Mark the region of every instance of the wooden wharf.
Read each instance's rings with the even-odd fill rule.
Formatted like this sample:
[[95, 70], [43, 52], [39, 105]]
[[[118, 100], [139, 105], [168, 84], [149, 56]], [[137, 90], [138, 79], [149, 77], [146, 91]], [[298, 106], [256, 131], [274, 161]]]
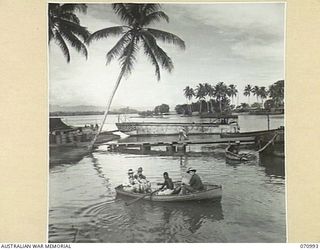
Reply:
[[143, 142], [111, 142], [104, 144], [109, 146], [109, 151], [115, 151], [119, 152], [126, 151], [129, 149], [134, 149], [139, 151], [140, 153], [145, 154], [152, 151], [152, 147], [165, 147], [165, 151], [169, 154], [180, 153], [186, 153], [186, 147], [189, 145], [220, 144], [224, 144], [233, 143], [239, 140], [241, 144], [251, 144], [255, 143], [255, 137], [242, 137], [234, 138], [225, 138], [209, 139], [193, 140], [173, 141], [169, 141]]

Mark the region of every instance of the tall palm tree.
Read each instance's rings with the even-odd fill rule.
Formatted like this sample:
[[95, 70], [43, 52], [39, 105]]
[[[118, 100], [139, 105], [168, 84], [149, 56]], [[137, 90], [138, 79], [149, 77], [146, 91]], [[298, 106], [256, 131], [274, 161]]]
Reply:
[[209, 90], [208, 95], [210, 98], [209, 103], [210, 101], [211, 107], [211, 111], [213, 114], [214, 110], [214, 105], [213, 103], [214, 99], [213, 99], [215, 96], [215, 87], [211, 85], [210, 86]]
[[196, 92], [195, 94], [197, 95], [195, 95], [198, 100], [199, 98], [200, 108], [199, 113], [203, 112], [202, 111], [202, 100], [204, 100], [206, 95], [206, 91], [204, 85], [200, 83], [199, 83], [197, 87], [196, 88]]
[[222, 114], [222, 100], [225, 99], [228, 94], [227, 92], [228, 92], [227, 86], [222, 82], [220, 82], [216, 84], [214, 88], [215, 90], [215, 95], [216, 99], [219, 103], [220, 114], [221, 112]]
[[255, 97], [256, 95], [257, 101], [258, 103], [258, 99], [260, 95], [260, 90], [259, 86], [254, 86], [252, 90], [250, 91], [252, 92]]
[[230, 83], [229, 88], [230, 95], [232, 99], [232, 103], [234, 104], [234, 100], [233, 98], [237, 96], [238, 91], [236, 87], [236, 85], [232, 84], [231, 85]]
[[284, 96], [284, 80], [280, 80], [270, 86], [269, 87], [269, 95], [273, 100], [276, 106], [282, 105], [283, 104]]
[[61, 49], [68, 63], [70, 62], [70, 52], [67, 43], [68, 43], [87, 58], [88, 54], [87, 49], [85, 44], [85, 40], [89, 37], [90, 33], [88, 32], [87, 28], [80, 25], [80, 21], [75, 12], [86, 13], [87, 7], [85, 4], [65, 4], [49, 3], [48, 10], [48, 25], [49, 45], [52, 40], [56, 42]]
[[[205, 92], [205, 96], [207, 108], [207, 112], [209, 112], [210, 108], [209, 105], [210, 107], [210, 92], [212, 92], [212, 86], [210, 84], [206, 83], [204, 85]], [[207, 99], [208, 97], [208, 101]]]
[[[190, 102], [190, 101], [195, 95], [193, 88], [192, 88], [188, 86], [183, 90], [184, 92], [184, 93], [185, 98], [186, 96], [187, 102]], [[192, 113], [192, 108], [190, 103], [189, 103], [189, 109], [191, 115]]]
[[124, 25], [111, 27], [102, 29], [95, 32], [90, 36], [87, 42], [89, 44], [94, 40], [98, 40], [112, 36], [121, 36], [121, 37], [112, 49], [107, 54], [107, 64], [117, 57], [119, 57], [120, 65], [120, 73], [107, 104], [103, 120], [99, 130], [94, 139], [92, 145], [94, 144], [98, 136], [101, 131], [106, 119], [114, 96], [123, 76], [127, 76], [132, 72], [138, 51], [142, 45], [144, 53], [155, 67], [155, 72], [158, 82], [160, 79], [160, 66], [164, 69], [170, 72], [173, 70], [173, 62], [163, 49], [158, 46], [157, 40], [179, 46], [181, 49], [185, 49], [185, 44], [183, 40], [177, 36], [171, 33], [156, 29], [148, 28], [150, 24], [164, 20], [169, 23], [169, 17], [162, 11], [159, 4], [140, 4], [116, 3], [111, 6], [114, 11], [120, 18], [123, 21]]
[[261, 99], [262, 105], [263, 108], [264, 100], [265, 99], [266, 99], [268, 95], [268, 90], [267, 92], [266, 87], [262, 86], [264, 87], [260, 87], [259, 91], [259, 95]]
[[250, 84], [246, 85], [244, 89], [244, 94], [243, 92], [244, 96], [248, 96], [248, 103], [250, 106], [250, 96], [252, 91], [252, 87]]

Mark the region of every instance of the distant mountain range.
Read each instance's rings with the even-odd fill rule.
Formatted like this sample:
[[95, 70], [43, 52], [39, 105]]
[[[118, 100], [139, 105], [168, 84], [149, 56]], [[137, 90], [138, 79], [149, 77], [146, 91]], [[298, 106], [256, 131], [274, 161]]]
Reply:
[[[83, 105], [69, 106], [53, 105], [49, 105], [49, 111], [52, 112], [103, 112], [105, 111], [105, 107], [103, 106]], [[147, 110], [149, 109], [153, 110], [153, 107], [133, 107], [119, 106], [115, 106], [111, 108], [111, 111], [116, 112], [122, 112], [127, 108], [129, 108], [131, 110], [136, 109], [134, 110], [141, 111]]]
[[105, 107], [99, 106], [87, 105], [69, 106], [51, 105], [49, 105], [49, 111], [52, 112], [91, 112], [89, 111], [95, 112], [99, 112], [104, 111]]

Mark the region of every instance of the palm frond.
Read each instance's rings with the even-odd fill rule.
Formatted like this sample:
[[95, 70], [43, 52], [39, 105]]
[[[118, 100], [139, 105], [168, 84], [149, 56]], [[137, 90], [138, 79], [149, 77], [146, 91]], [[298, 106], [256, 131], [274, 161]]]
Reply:
[[48, 30], [48, 36], [49, 40], [48, 38], [48, 43], [50, 43], [50, 41], [54, 38], [54, 34], [52, 29], [50, 27]]
[[68, 63], [70, 62], [70, 55], [69, 50], [66, 43], [65, 42], [59, 31], [55, 30], [54, 34], [55, 40], [58, 45], [61, 49], [63, 53], [66, 58]]
[[54, 12], [54, 11], [60, 7], [60, 4], [54, 3], [49, 3], [48, 6], [48, 11], [49, 15]]
[[129, 8], [130, 8], [129, 6], [133, 4], [115, 3], [111, 5], [114, 11], [118, 16], [119, 14], [120, 19], [124, 22], [130, 25], [135, 21], [135, 19], [131, 12]]
[[50, 17], [48, 20], [48, 35], [49, 39], [48, 41], [50, 44], [50, 42], [54, 37], [54, 23], [53, 25], [52, 21]]
[[90, 35], [86, 42], [89, 44], [94, 40], [98, 40], [104, 38], [106, 38], [110, 36], [120, 35], [124, 33], [126, 27], [124, 26], [113, 26], [115, 27], [111, 27], [99, 30]]
[[75, 14], [70, 12], [66, 12], [66, 13], [61, 14], [61, 18], [66, 20], [70, 21], [79, 25], [80, 24], [80, 20]]
[[148, 43], [158, 61], [160, 62], [162, 67], [170, 72], [172, 71], [174, 67], [171, 59], [166, 53], [166, 52], [161, 49], [157, 44], [156, 39], [147, 31], [142, 29], [141, 34]]
[[135, 26], [138, 22], [140, 25], [143, 18], [144, 15], [143, 14], [142, 9], [144, 5], [145, 4], [129, 3], [131, 4], [126, 4], [127, 9], [133, 17], [134, 18], [134, 22], [131, 22], [130, 25]]
[[77, 11], [82, 13], [86, 13], [87, 11], [87, 5], [85, 4], [62, 4], [61, 6], [61, 10], [64, 12], [73, 12]]
[[121, 37], [121, 38], [112, 49], [108, 52], [106, 56], [107, 60], [106, 64], [109, 64], [112, 60], [120, 55], [126, 45], [130, 42], [131, 34], [132, 33], [128, 32], [126, 34]]
[[142, 11], [147, 15], [153, 12], [160, 10], [161, 8], [160, 4], [143, 4]]
[[87, 29], [86, 27], [81, 26], [77, 24], [66, 20], [60, 19], [59, 22], [59, 28], [61, 28], [65, 30], [67, 30], [81, 37], [84, 41], [88, 39], [90, 35], [90, 33]]
[[155, 73], [157, 77], [158, 82], [159, 81], [161, 76], [160, 75], [160, 70], [158, 62], [156, 57], [149, 43], [148, 44], [148, 40], [143, 37], [142, 38], [144, 42], [143, 44], [144, 50], [145, 55], [147, 55], [152, 64], [155, 66]]
[[88, 54], [84, 41], [88, 38], [90, 34], [86, 27], [81, 27], [79, 19], [74, 12], [78, 11], [79, 12], [86, 13], [87, 8], [86, 4], [63, 4], [49, 3], [48, 8], [48, 28], [49, 44], [52, 39], [55, 39], [60, 48], [67, 59], [68, 63], [70, 60], [70, 53], [66, 42], [68, 42], [78, 51], [84, 54], [87, 58]]
[[71, 45], [73, 47], [79, 52], [83, 53], [86, 58], [88, 57], [88, 54], [87, 49], [83, 42], [76, 37], [70, 30], [60, 27], [60, 30], [62, 37], [66, 39]]
[[171, 59], [166, 53], [166, 52], [162, 50], [159, 46], [156, 46], [155, 50], [154, 48], [155, 54], [156, 54], [158, 59], [161, 63], [162, 67], [167, 70], [171, 73], [174, 67], [173, 63]]
[[130, 42], [123, 50], [123, 52], [121, 56], [120, 55], [121, 70], [122, 74], [127, 76], [128, 75], [132, 72], [134, 64], [136, 61], [136, 54], [138, 50], [137, 41], [136, 37], [133, 37]]
[[154, 22], [158, 22], [162, 20], [166, 20], [164, 21], [169, 22], [169, 17], [162, 11], [156, 11], [158, 12], [153, 12], [149, 14], [144, 18], [143, 25], [146, 26]]
[[155, 29], [149, 28], [145, 29], [150, 32], [156, 39], [159, 39], [166, 43], [171, 43], [171, 44], [179, 46], [180, 48], [184, 50], [185, 48], [185, 43], [182, 39], [175, 35], [171, 33]]

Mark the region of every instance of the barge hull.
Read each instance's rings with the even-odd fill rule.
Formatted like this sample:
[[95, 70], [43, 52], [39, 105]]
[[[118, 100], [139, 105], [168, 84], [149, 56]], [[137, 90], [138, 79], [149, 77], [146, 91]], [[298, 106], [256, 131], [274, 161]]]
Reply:
[[235, 133], [239, 132], [237, 123], [225, 124], [200, 123], [116, 123], [117, 128], [122, 132], [129, 135], [133, 135], [137, 136], [142, 135], [142, 136], [151, 135], [178, 135], [181, 130], [185, 130], [188, 135], [211, 134], [231, 133]]

